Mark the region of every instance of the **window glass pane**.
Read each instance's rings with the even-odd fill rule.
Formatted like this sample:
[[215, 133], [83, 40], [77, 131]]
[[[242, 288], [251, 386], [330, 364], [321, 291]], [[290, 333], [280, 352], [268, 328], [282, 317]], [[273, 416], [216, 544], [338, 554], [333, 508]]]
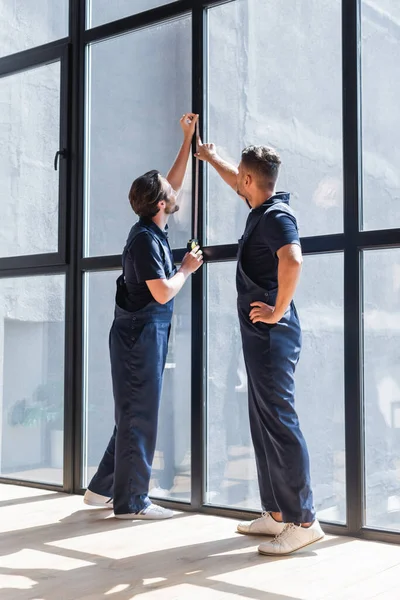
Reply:
[[373, 528], [400, 530], [400, 347], [399, 343], [400, 325], [399, 295], [400, 291], [400, 249], [367, 251], [363, 255], [364, 265], [364, 404], [365, 428], [365, 469], [366, 501], [365, 524]]
[[[182, 140], [179, 120], [183, 113], [191, 110], [191, 21], [189, 16], [102, 42], [89, 48], [89, 77], [87, 107], [87, 133], [86, 142], [87, 164], [86, 199], [86, 255], [120, 254], [125, 243], [129, 223], [136, 220], [128, 201], [128, 193], [133, 180], [138, 176], [154, 168], [166, 175], [174, 160]], [[189, 236], [191, 217], [191, 178], [188, 174], [179, 202], [182, 209], [171, 218], [170, 238], [171, 246], [185, 247]]]
[[342, 254], [305, 256], [302, 274], [296, 298], [296, 303], [301, 320], [303, 340], [302, 352], [296, 374], [297, 396], [297, 407], [304, 434], [308, 444], [311, 460], [311, 473], [316, 506], [320, 520], [342, 523], [346, 521], [344, 394], [344, 292], [343, 288], [344, 266]]
[[33, 2], [28, 0], [0, 0], [0, 56], [8, 55], [68, 36], [68, 0], [37, 0]]
[[400, 62], [399, 28], [400, 24], [400, 3], [396, 0], [362, 0], [361, 6], [362, 24], [362, 118], [363, 176], [363, 228], [368, 229], [381, 229], [395, 227], [400, 227], [400, 176], [398, 166], [400, 162], [400, 149], [394, 138], [394, 133], [400, 130], [400, 114], [399, 103], [400, 83], [398, 75], [398, 66]]
[[63, 275], [53, 275], [0, 279], [0, 472], [2, 476], [24, 480], [62, 485], [63, 479], [64, 351], [65, 310], [65, 279]]
[[[157, 443], [150, 489], [153, 496], [170, 498], [190, 501], [190, 410], [191, 388], [191, 319], [190, 284], [188, 281], [176, 299], [165, 371], [163, 392], [159, 415], [159, 423]], [[84, 391], [85, 405], [84, 474], [83, 486], [87, 486], [95, 472], [111, 435], [114, 425], [114, 409], [108, 348], [108, 336], [113, 317], [115, 288], [115, 281], [119, 271], [86, 273], [85, 278], [85, 325]]]
[[242, 350], [239, 323], [237, 318], [235, 276], [237, 262], [207, 264], [207, 418], [206, 432], [207, 470], [205, 502], [212, 504], [252, 509], [258, 508], [260, 504], [256, 470], [248, 420], [247, 395], [247, 381]]
[[54, 170], [54, 156], [59, 147], [60, 93], [60, 62], [51, 64], [9, 76], [0, 79], [0, 97], [2, 125], [0, 129], [0, 187], [1, 191], [0, 204], [1, 211], [0, 256], [4, 257], [56, 252], [58, 248], [58, 183], [59, 173]]
[[[238, 0], [208, 10], [209, 53], [208, 58], [208, 131], [207, 140], [216, 143], [221, 156], [235, 164], [239, 163], [241, 150], [249, 144], [272, 145], [280, 152], [283, 163], [278, 189], [292, 192], [292, 207], [298, 212], [301, 235], [306, 236], [342, 232], [342, 164], [341, 9], [339, 0], [294, 0], [288, 10], [286, 3], [262, 2], [255, 0]], [[247, 210], [244, 203], [235, 203], [235, 195], [210, 167], [209, 172], [209, 191], [210, 199], [207, 215], [207, 244], [234, 243], [241, 233]]]
[[87, 27], [90, 28], [94, 27], [119, 19], [174, 2], [175, 0], [133, 0], [119, 0], [111, 2], [108, 0], [87, 0]]
[[[345, 522], [345, 489], [343, 334], [343, 255], [306, 256], [297, 302], [303, 333], [303, 349], [296, 375], [297, 392], [296, 405], [310, 452], [315, 505], [320, 517], [327, 521]], [[206, 502], [213, 504], [243, 508], [260, 509], [260, 504], [254, 456], [249, 427], [247, 405], [247, 384], [238, 321], [236, 316], [235, 263], [208, 264], [208, 369], [207, 440], [207, 477]], [[329, 270], [330, 279], [325, 278]]]

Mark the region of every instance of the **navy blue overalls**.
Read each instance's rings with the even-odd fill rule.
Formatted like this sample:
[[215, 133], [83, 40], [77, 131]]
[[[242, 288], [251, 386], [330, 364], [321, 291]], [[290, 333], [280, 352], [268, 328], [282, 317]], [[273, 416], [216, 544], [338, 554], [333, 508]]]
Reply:
[[124, 272], [124, 267], [127, 253], [135, 238], [146, 229], [158, 243], [165, 263], [167, 279], [175, 273], [171, 250], [169, 256], [165, 256], [164, 248], [152, 229], [138, 222], [131, 230], [122, 257], [123, 274], [117, 279], [117, 288], [114, 319], [110, 332], [109, 343], [115, 411], [115, 426], [114, 431], [96, 474], [88, 486], [91, 491], [113, 498], [114, 514], [138, 513], [149, 505], [148, 491], [157, 435], [158, 415], [174, 300], [162, 305], [153, 300], [143, 308], [134, 312], [128, 311]]
[[265, 212], [261, 211], [259, 217], [248, 219], [243, 237], [239, 241], [237, 273], [238, 311], [248, 383], [249, 420], [255, 453], [262, 508], [268, 512], [282, 512], [284, 522], [306, 523], [314, 521], [315, 515], [310, 480], [309, 456], [305, 440], [301, 432], [298, 418], [294, 405], [295, 388], [294, 375], [301, 348], [301, 327], [293, 301], [278, 324], [252, 323], [249, 317], [251, 302], [260, 301], [275, 306], [277, 292], [276, 282], [272, 280], [269, 289], [262, 289], [246, 275], [242, 264], [243, 246], [251, 242], [251, 235], [264, 216], [271, 211], [280, 211], [294, 215], [288, 205], [276, 201]]

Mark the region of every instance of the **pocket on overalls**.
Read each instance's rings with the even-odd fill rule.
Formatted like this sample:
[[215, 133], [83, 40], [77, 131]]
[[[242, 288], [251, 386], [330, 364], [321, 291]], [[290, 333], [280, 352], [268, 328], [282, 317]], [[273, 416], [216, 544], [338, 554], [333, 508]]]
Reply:
[[133, 347], [137, 342], [142, 334], [145, 327], [145, 323], [142, 322], [138, 322], [133, 316], [132, 322], [130, 327], [131, 331], [131, 350]]
[[126, 351], [131, 351], [141, 335], [145, 326], [145, 323], [136, 321], [138, 320], [133, 316], [128, 317], [130, 318], [117, 318], [114, 322], [113, 329], [114, 327], [114, 335], [116, 335]]

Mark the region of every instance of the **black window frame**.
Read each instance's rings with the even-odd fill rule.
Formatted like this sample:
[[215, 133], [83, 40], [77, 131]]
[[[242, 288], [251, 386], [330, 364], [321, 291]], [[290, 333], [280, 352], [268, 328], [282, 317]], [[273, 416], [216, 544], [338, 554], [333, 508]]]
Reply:
[[[193, 110], [201, 115], [201, 130], [205, 113], [206, 75], [206, 9], [235, 0], [181, 0], [87, 30], [85, 0], [69, 0], [69, 37], [0, 59], [0, 76], [31, 68], [59, 58], [62, 62], [61, 96], [62, 100], [61, 145], [67, 149], [66, 159], [60, 161], [59, 249], [57, 253], [21, 257], [0, 258], [0, 277], [13, 277], [39, 274], [66, 273], [65, 403], [64, 434], [64, 486], [55, 486], [1, 477], [0, 483], [9, 483], [82, 494], [82, 473], [84, 408], [83, 397], [83, 278], [86, 273], [120, 268], [121, 255], [88, 257], [83, 256], [84, 222], [85, 55], [87, 45], [120, 34], [131, 32], [188, 13], [192, 14], [192, 86]], [[301, 239], [304, 254], [344, 253], [344, 345], [345, 391], [346, 494], [347, 512], [346, 525], [325, 524], [326, 531], [333, 534], [344, 534], [379, 541], [400, 543], [400, 533], [374, 529], [364, 525], [364, 431], [362, 365], [362, 251], [369, 249], [400, 247], [400, 228], [370, 231], [361, 231], [362, 183], [361, 111], [361, 0], [342, 0], [342, 76], [344, 228], [342, 233], [307, 237]], [[205, 477], [205, 420], [206, 388], [204, 378], [206, 338], [205, 296], [206, 279], [204, 270], [194, 275], [192, 283], [192, 351], [191, 440], [191, 503], [165, 501], [159, 502], [173, 508], [239, 518], [248, 517], [253, 512], [207, 505], [204, 501]], [[236, 260], [237, 244], [204, 246], [205, 263]], [[200, 164], [199, 212], [204, 217], [206, 205], [203, 166]], [[185, 252], [185, 248], [174, 249], [175, 260], [179, 263]], [[199, 240], [204, 240], [204, 218], [199, 218]]]

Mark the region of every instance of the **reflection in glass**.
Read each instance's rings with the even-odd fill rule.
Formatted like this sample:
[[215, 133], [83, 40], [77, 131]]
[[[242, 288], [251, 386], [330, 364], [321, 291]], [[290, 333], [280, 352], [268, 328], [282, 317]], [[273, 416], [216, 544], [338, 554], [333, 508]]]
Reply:
[[297, 408], [303, 432], [308, 444], [311, 460], [311, 472], [315, 502], [319, 518], [325, 521], [346, 523], [346, 498], [344, 396], [344, 321], [343, 254], [334, 254], [305, 256], [302, 275], [296, 297], [296, 303], [299, 313], [302, 327], [303, 343], [302, 352], [296, 374], [297, 396]]
[[399, 28], [400, 18], [400, 3], [396, 0], [362, 0], [361, 5], [362, 31], [362, 124], [363, 172], [363, 229], [379, 229], [400, 227], [400, 176], [398, 167], [400, 163], [400, 151], [398, 143], [394, 143], [394, 132], [400, 131], [400, 114], [399, 103], [400, 81], [398, 77], [398, 66], [400, 62]]
[[0, 160], [1, 218], [0, 257], [17, 256], [56, 252], [58, 248], [58, 186], [59, 172], [54, 170], [54, 155], [60, 146], [59, 137], [60, 115], [60, 63], [56, 62], [27, 71], [0, 78], [1, 125], [0, 134]]
[[121, 0], [111, 2], [108, 0], [86, 0], [87, 12], [87, 28], [92, 28], [115, 20], [120, 19], [173, 2], [177, 0], [133, 0]]
[[236, 262], [207, 264], [207, 420], [206, 440], [207, 460], [207, 472], [205, 501], [211, 504], [252, 509], [260, 507], [255, 462], [248, 421], [247, 396], [247, 382], [242, 351], [239, 325], [237, 317], [235, 280]]
[[0, 279], [0, 470], [2, 476], [23, 480], [63, 485], [64, 355], [65, 305], [65, 279], [63, 275], [52, 275], [5, 279]]
[[68, 0], [37, 0], [33, 2], [28, 0], [0, 0], [0, 57], [12, 54], [51, 42], [68, 36], [68, 18], [69, 4]]
[[367, 526], [400, 531], [400, 347], [399, 343], [400, 325], [399, 295], [400, 291], [400, 249], [364, 251], [364, 398], [365, 440], [365, 467], [366, 505], [365, 522]]
[[[292, 207], [298, 212], [301, 236], [308, 236], [339, 232], [343, 230], [342, 167], [341, 7], [339, 1], [294, 0], [289, 11], [285, 3], [261, 2], [257, 0], [238, 0], [209, 9], [208, 14], [208, 132], [206, 141], [215, 142], [222, 156], [235, 164], [239, 163], [241, 150], [249, 144], [272, 145], [280, 152], [283, 163], [278, 188], [292, 193]], [[211, 167], [209, 171], [209, 204], [207, 218], [207, 244], [235, 243], [241, 233], [247, 210], [245, 204], [236, 202], [235, 193], [226, 186]]]

